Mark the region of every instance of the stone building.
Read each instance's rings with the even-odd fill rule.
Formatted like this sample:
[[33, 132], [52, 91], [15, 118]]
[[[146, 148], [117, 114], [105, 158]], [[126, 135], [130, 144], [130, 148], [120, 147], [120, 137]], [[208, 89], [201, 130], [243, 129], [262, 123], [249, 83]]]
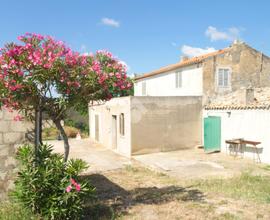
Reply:
[[180, 62], [179, 62], [139, 76], [135, 77], [135, 96], [203, 96], [203, 105], [209, 104], [214, 100], [227, 94], [244, 88], [258, 88], [270, 86], [270, 58], [262, 53], [252, 48], [244, 42], [235, 41], [230, 47], [197, 57], [189, 58], [183, 57]]
[[[235, 138], [244, 138], [249, 140], [261, 142], [260, 151], [262, 162], [270, 163], [269, 148], [270, 139], [268, 134], [270, 114], [270, 58], [243, 42], [237, 41], [227, 48], [193, 58], [182, 57], [178, 63], [172, 64], [151, 72], [136, 76], [134, 89], [135, 97], [131, 97], [126, 105], [122, 105], [125, 98], [114, 99], [101, 105], [89, 107], [90, 119], [90, 136], [99, 142], [127, 156], [134, 154], [173, 150], [193, 147], [197, 144], [203, 144], [206, 149], [212, 149], [226, 152], [225, 140]], [[123, 137], [120, 133], [122, 124], [121, 119], [123, 114], [127, 116], [124, 126], [129, 136]], [[196, 105], [187, 102], [189, 98], [197, 100]], [[205, 143], [205, 136], [210, 142], [211, 146]], [[246, 156], [254, 156], [252, 152], [248, 152]], [[256, 120], [250, 122], [251, 117]], [[133, 120], [140, 117], [139, 121]], [[97, 138], [97, 133], [101, 135]], [[123, 141], [127, 138], [128, 142]], [[244, 149], [252, 149], [247, 147]]]

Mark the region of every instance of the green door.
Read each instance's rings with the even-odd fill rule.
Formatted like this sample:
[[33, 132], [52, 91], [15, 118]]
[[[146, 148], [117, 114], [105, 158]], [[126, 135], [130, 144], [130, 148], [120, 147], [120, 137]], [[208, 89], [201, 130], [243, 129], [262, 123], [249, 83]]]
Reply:
[[220, 117], [210, 116], [206, 118], [204, 118], [204, 148], [206, 152], [220, 151], [221, 143], [221, 119]]

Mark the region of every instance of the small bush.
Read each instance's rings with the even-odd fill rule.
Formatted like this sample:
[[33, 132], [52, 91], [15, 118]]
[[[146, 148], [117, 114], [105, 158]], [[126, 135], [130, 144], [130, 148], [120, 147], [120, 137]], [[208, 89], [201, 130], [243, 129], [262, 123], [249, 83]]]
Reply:
[[74, 127], [66, 126], [65, 125], [64, 129], [66, 133], [66, 135], [70, 138], [75, 138], [77, 134], [79, 131], [80, 130]]
[[57, 128], [53, 127], [48, 127], [50, 128], [44, 128], [42, 132], [42, 135], [43, 139], [48, 140], [56, 139], [59, 134], [59, 132]]
[[15, 189], [13, 193], [14, 197], [26, 207], [31, 208], [32, 212], [40, 215], [45, 218], [58, 220], [67, 219], [81, 219], [86, 198], [94, 198], [94, 188], [90, 186], [87, 182], [81, 180], [79, 176], [80, 173], [87, 168], [87, 163], [79, 159], [71, 159], [65, 164], [63, 161], [63, 156], [52, 152], [52, 146], [48, 145], [40, 145], [39, 149], [36, 156], [32, 146], [28, 145], [18, 148], [17, 159], [20, 164], [18, 176], [15, 182]]
[[89, 132], [89, 125], [86, 123], [80, 122], [76, 122], [70, 119], [66, 119], [65, 122], [65, 126], [74, 127], [80, 130], [82, 134], [83, 133], [88, 134]]
[[[49, 127], [51, 128], [47, 128], [43, 129], [42, 134], [42, 136], [44, 140], [52, 140], [57, 139], [57, 138], [59, 135], [60, 134], [57, 128], [53, 127]], [[80, 132], [80, 130], [74, 127], [70, 126], [64, 126], [64, 129], [68, 138], [75, 138], [78, 132]]]

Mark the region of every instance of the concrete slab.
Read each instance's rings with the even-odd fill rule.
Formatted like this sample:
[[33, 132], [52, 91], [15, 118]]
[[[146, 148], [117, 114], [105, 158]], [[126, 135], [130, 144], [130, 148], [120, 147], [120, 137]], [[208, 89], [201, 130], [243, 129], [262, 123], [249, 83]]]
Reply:
[[183, 150], [168, 152], [164, 152], [149, 154], [133, 156], [133, 160], [134, 159], [138, 161], [145, 166], [168, 174], [175, 177], [186, 178], [226, 177], [229, 177], [241, 172], [248, 170], [259, 172], [263, 169], [259, 169], [259, 165], [248, 159], [236, 158], [230, 156], [222, 153], [217, 153], [207, 154], [201, 149], [189, 149], [187, 150]]
[[[123, 168], [125, 166], [131, 163], [131, 160], [117, 154], [112, 151], [101, 146], [95, 143], [89, 139], [83, 139], [79, 140], [73, 139], [69, 139], [70, 145], [70, 153], [69, 158], [79, 158], [85, 160], [90, 166], [86, 172], [89, 173], [93, 173], [111, 170]], [[47, 141], [47, 143], [54, 145], [54, 151], [60, 153], [64, 154], [64, 146], [63, 141], [52, 140], [54, 141]]]

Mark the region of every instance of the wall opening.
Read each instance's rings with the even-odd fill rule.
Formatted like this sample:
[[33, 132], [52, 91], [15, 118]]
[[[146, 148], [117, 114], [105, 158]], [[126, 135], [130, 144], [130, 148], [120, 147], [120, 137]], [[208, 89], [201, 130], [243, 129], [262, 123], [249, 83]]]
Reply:
[[120, 114], [119, 125], [120, 135], [124, 136], [125, 134], [125, 122], [124, 113], [122, 113]]
[[117, 117], [116, 115], [112, 115], [112, 149], [117, 149]]

